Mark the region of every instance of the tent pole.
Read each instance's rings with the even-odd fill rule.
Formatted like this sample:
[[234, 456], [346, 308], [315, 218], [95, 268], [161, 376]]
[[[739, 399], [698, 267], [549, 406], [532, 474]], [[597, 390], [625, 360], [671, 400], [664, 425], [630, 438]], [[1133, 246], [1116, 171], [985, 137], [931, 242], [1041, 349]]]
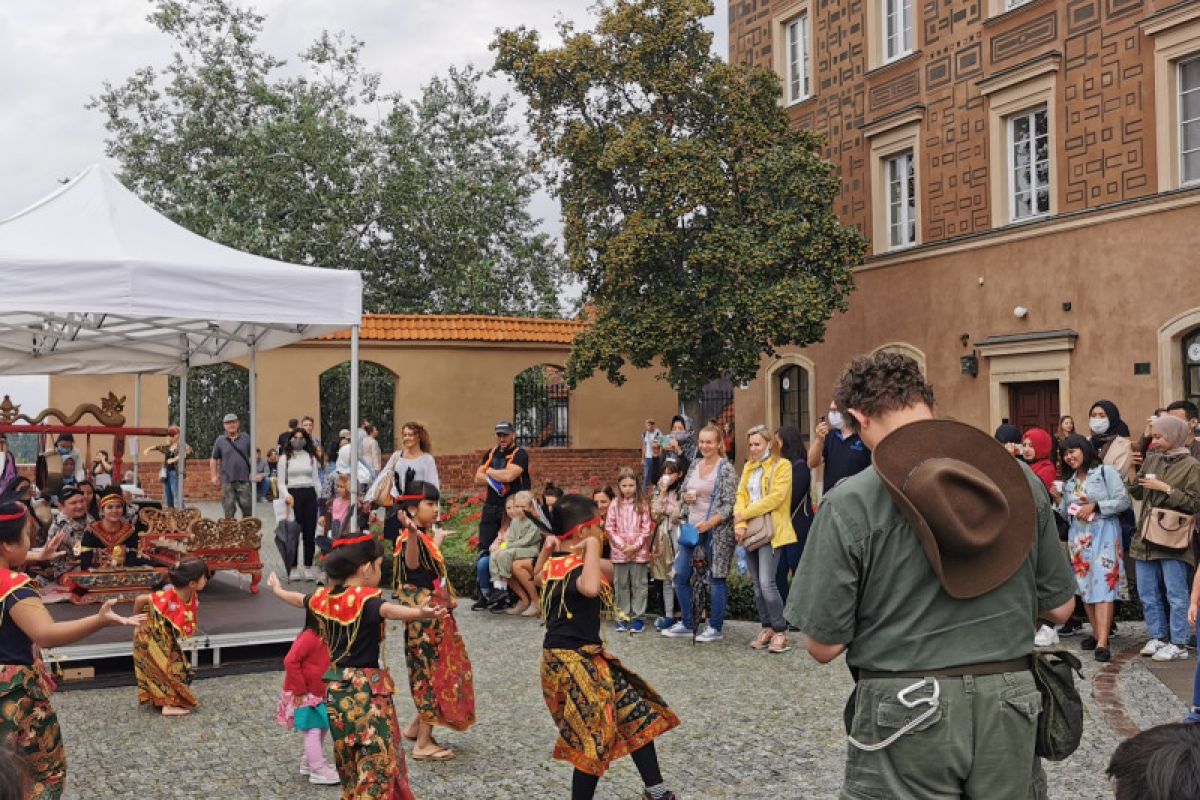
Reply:
[[352, 534], [358, 532], [358, 510], [359, 506], [358, 483], [358, 470], [360, 443], [358, 432], [359, 422], [359, 333], [360, 327], [357, 323], [351, 329], [350, 380], [350, 418], [349, 422], [351, 451], [350, 456], [350, 491], [351, 505], [350, 530]]
[[180, 430], [179, 449], [179, 457], [177, 463], [178, 485], [178, 495], [175, 499], [177, 507], [184, 508], [187, 454], [187, 415], [188, 379], [190, 371], [190, 355], [185, 355], [183, 366], [183, 373], [180, 379], [179, 404], [179, 426]]
[[[135, 426], [140, 428], [142, 423], [141, 418], [141, 373], [135, 373], [134, 392], [134, 414]], [[140, 486], [140, 444], [139, 437], [135, 435], [132, 438], [134, 484]]]
[[257, 421], [256, 417], [257, 407], [256, 384], [256, 359], [257, 337], [252, 334], [248, 360], [249, 370], [249, 434], [251, 442], [251, 456], [254, 460], [251, 471], [251, 516], [257, 516], [257, 505], [258, 487], [254, 478], [257, 467], [257, 459], [254, 446], [256, 441]]

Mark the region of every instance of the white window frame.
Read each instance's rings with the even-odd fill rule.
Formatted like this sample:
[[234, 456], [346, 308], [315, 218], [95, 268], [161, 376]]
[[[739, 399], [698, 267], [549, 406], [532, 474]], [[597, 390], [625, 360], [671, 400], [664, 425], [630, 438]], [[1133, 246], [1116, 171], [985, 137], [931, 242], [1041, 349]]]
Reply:
[[1200, 84], [1190, 89], [1185, 89], [1183, 79], [1185, 65], [1200, 62], [1200, 53], [1195, 56], [1181, 60], [1176, 64], [1177, 76], [1177, 88], [1178, 162], [1179, 186], [1189, 186], [1200, 183], [1200, 173], [1189, 179], [1186, 173], [1186, 161], [1185, 156], [1190, 153], [1200, 153], [1200, 146], [1187, 149], [1184, 134], [1185, 126], [1190, 122], [1200, 127], [1200, 115], [1189, 119], [1184, 117], [1184, 95], [1200, 94]]
[[785, 59], [784, 65], [788, 104], [792, 104], [808, 99], [811, 95], [811, 76], [809, 68], [809, 52], [808, 15], [807, 11], [787, 21], [784, 25]]
[[[914, 11], [914, 0], [882, 0], [882, 26], [884, 63], [889, 63], [904, 57], [913, 52], [915, 48]], [[894, 17], [897, 23], [895, 36], [889, 33], [889, 24]], [[893, 52], [893, 43], [897, 45]]]
[[1005, 5], [1006, 10], [1011, 10], [1029, 3], [1033, 0], [1006, 0]]
[[[1010, 116], [1006, 119], [1009, 193], [1008, 193], [1010, 221], [1015, 222], [1023, 222], [1042, 218], [1050, 215], [1053, 205], [1053, 173], [1051, 117], [1047, 106], [1040, 105]], [[1017, 169], [1016, 149], [1017, 145], [1015, 130], [1017, 120], [1028, 119], [1030, 135], [1028, 144], [1030, 151], [1028, 170], [1031, 213], [1022, 216], [1018, 214], [1016, 179]], [[1045, 114], [1046, 122], [1047, 156], [1047, 181], [1044, 187], [1047, 193], [1047, 207], [1045, 211], [1036, 210], [1037, 194], [1041, 187], [1037, 182], [1036, 135], [1036, 119], [1038, 114]]]
[[[885, 179], [885, 194], [887, 201], [888, 250], [894, 250], [914, 246], [917, 242], [917, 202], [915, 160], [913, 150], [906, 150], [887, 157], [883, 160]], [[899, 183], [899, 204], [893, 204], [893, 187]]]

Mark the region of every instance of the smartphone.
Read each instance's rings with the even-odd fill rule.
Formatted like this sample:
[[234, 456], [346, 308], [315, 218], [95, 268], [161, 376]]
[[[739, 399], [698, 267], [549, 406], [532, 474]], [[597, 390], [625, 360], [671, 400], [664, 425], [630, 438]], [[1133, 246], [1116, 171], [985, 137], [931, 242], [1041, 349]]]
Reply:
[[824, 423], [826, 422], [826, 418], [823, 414], [821, 417], [820, 415], [818, 422], [820, 423]]

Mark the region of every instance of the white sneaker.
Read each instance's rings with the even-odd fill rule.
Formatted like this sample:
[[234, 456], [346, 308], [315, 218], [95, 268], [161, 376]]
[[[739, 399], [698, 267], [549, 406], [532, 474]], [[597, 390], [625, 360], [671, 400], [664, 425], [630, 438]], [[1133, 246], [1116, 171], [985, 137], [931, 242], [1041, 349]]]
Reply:
[[340, 784], [340, 779], [333, 765], [327, 763], [312, 770], [309, 776], [309, 780], [310, 784], [319, 785], [336, 785]]
[[1152, 657], [1153, 660], [1163, 662], [1180, 660], [1184, 660], [1188, 658], [1188, 651], [1186, 647], [1182, 647], [1174, 644], [1167, 644], [1157, 650]]
[[684, 626], [682, 622], [677, 622], [669, 628], [661, 631], [662, 636], [670, 638], [690, 638], [694, 635], [692, 629]]
[[312, 582], [316, 580], [316, 571], [311, 567], [306, 567], [303, 571], [303, 576], [302, 580]]
[[312, 773], [312, 769], [309, 764], [307, 757], [307, 755], [302, 755], [301, 762], [298, 771], [301, 776], [308, 776]]
[[696, 636], [695, 641], [700, 642], [710, 642], [723, 640], [723, 636], [722, 632], [715, 629], [710, 626], [706, 626], [704, 630], [700, 634]]
[[301, 569], [299, 567], [295, 567], [290, 571], [288, 581], [291, 582], [297, 582], [303, 580]]
[[1042, 625], [1034, 636], [1034, 645], [1038, 647], [1047, 647], [1059, 644], [1060, 640], [1058, 634], [1052, 626]]
[[1141, 649], [1140, 654], [1147, 657], [1154, 656], [1158, 651], [1164, 647], [1166, 643], [1157, 639], [1152, 639]]

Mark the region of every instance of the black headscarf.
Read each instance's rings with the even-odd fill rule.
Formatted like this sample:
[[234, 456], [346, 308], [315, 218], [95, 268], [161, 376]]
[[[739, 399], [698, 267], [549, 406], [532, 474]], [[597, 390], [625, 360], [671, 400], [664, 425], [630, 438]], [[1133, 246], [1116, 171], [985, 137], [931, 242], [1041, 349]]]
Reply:
[[1115, 404], [1108, 400], [1099, 400], [1093, 404], [1089, 410], [1089, 419], [1092, 411], [1098, 407], [1104, 410], [1109, 420], [1108, 430], [1102, 435], [1093, 434], [1090, 440], [1092, 447], [1098, 453], [1115, 438], [1119, 436], [1129, 438], [1130, 432], [1125, 422], [1121, 419], [1119, 410]]
[[1016, 426], [1011, 424], [1005, 423], [998, 427], [994, 435], [995, 439], [1002, 444], [1016, 444], [1018, 445], [1022, 443], [1022, 438], [1020, 429]]

